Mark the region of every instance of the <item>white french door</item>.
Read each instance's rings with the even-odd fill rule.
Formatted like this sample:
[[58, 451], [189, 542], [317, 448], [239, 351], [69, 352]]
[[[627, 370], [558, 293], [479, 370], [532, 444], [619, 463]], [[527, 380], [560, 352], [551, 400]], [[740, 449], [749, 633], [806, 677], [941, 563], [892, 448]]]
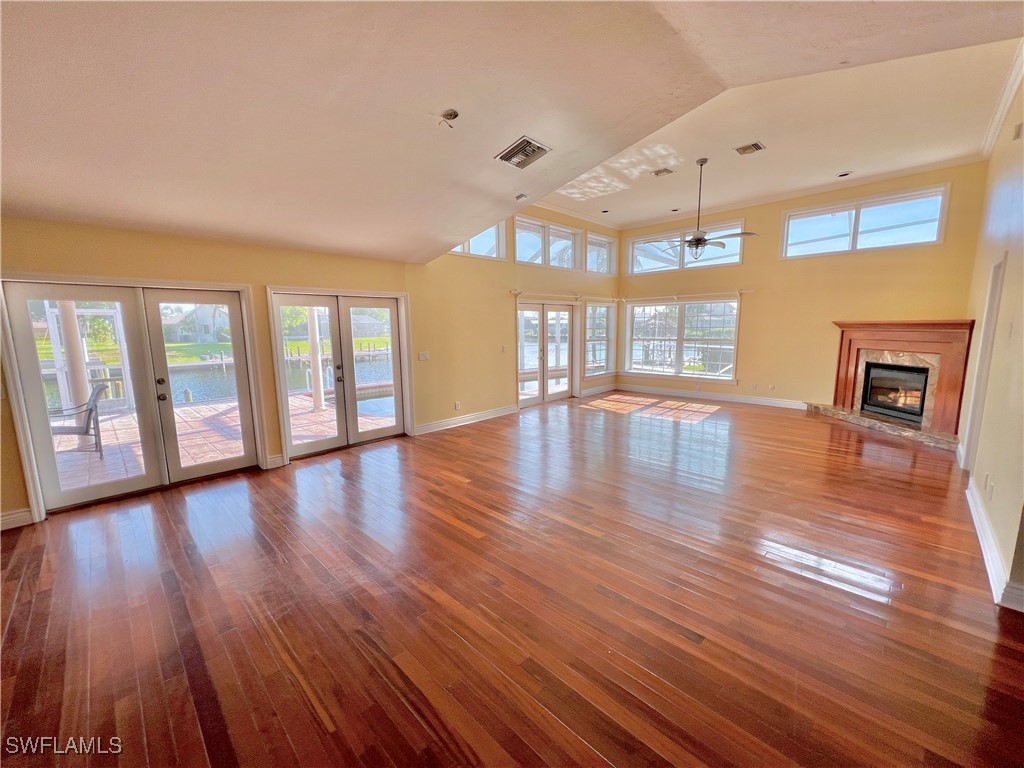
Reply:
[[32, 447], [46, 510], [64, 507], [254, 464], [256, 457], [239, 294], [231, 292], [139, 289], [130, 287], [11, 282], [3, 283]]
[[289, 458], [297, 457], [372, 439], [404, 433], [400, 337], [397, 299], [385, 298], [273, 293], [273, 308], [279, 353], [277, 374]]
[[169, 481], [176, 482], [253, 465], [257, 462], [246, 355], [242, 334], [241, 299], [236, 292], [222, 291], [167, 289], [144, 289], [144, 297], [152, 355], [154, 379]]
[[569, 305], [522, 302], [517, 307], [518, 392], [520, 407], [571, 397], [573, 371], [572, 344], [573, 307]]

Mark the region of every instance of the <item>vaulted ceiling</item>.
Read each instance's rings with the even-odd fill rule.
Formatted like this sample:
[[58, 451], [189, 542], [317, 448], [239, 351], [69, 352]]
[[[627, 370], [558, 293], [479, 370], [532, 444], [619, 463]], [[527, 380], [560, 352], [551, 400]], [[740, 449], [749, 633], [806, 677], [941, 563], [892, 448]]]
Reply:
[[[4, 212], [276, 244], [401, 261], [427, 261], [524, 205], [551, 193], [695, 109], [761, 83], [829, 72], [1021, 36], [1020, 3], [368, 3], [53, 3], [2, 4], [2, 195]], [[552, 148], [552, 152], [523, 171], [497, 162], [494, 155], [525, 133]], [[688, 141], [675, 149], [683, 164], [700, 148]], [[449, 128], [439, 116], [451, 106], [461, 113]], [[984, 63], [993, 72], [1006, 56], [1001, 50]]]

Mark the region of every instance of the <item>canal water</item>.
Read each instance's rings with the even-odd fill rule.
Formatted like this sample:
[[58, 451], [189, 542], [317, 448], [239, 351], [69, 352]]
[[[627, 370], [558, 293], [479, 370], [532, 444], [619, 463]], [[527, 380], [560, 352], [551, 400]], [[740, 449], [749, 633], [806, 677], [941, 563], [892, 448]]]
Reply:
[[[198, 363], [172, 366], [170, 370], [171, 393], [173, 402], [185, 402], [185, 389], [190, 390], [193, 403], [226, 399], [235, 397], [234, 363], [228, 362], [223, 364]], [[356, 361], [356, 379], [359, 384], [382, 382], [392, 382], [393, 377], [391, 360], [387, 358]], [[290, 392], [308, 391], [308, 378], [309, 362], [297, 359], [290, 359], [285, 362], [287, 384]], [[44, 385], [48, 408], [62, 408], [55, 372], [43, 374]], [[113, 366], [105, 369], [109, 378], [118, 379], [122, 376], [121, 369]], [[330, 370], [326, 380], [330, 382]]]

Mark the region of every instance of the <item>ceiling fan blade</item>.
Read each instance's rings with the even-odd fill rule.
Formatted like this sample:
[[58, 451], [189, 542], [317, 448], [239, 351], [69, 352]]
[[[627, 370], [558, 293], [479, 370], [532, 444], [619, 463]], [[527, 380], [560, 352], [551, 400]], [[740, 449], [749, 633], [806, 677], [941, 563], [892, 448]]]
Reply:
[[723, 249], [726, 248], [726, 243], [718, 241], [707, 241], [703, 245], [711, 246]]
[[758, 236], [758, 233], [743, 231], [743, 232], [724, 234], [714, 236], [718, 239], [724, 239], [742, 237], [754, 236]]

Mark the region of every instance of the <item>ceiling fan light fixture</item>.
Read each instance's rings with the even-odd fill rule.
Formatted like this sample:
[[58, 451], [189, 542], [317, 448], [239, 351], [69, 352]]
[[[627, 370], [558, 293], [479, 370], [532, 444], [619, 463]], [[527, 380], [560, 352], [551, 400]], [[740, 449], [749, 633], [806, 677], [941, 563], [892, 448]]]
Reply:
[[699, 168], [696, 230], [685, 239], [686, 247], [692, 260], [696, 261], [702, 256], [708, 245], [722, 249], [726, 249], [726, 243], [721, 239], [754, 236], [756, 233], [743, 231], [730, 234], [717, 235], [715, 239], [709, 241], [707, 237], [708, 233], [700, 229], [701, 217], [703, 168], [708, 162], [708, 158], [700, 158], [695, 161]]

